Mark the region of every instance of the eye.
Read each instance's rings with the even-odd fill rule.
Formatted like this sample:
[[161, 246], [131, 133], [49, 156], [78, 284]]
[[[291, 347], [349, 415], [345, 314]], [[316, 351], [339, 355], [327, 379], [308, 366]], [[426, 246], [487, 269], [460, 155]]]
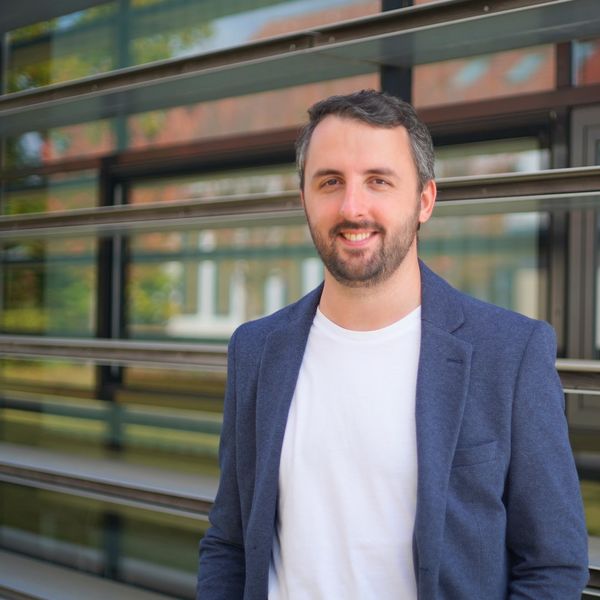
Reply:
[[388, 186], [389, 182], [385, 179], [380, 177], [375, 177], [371, 179], [371, 183], [376, 186]]
[[324, 180], [320, 183], [320, 187], [322, 188], [333, 187], [339, 184], [340, 183], [339, 179], [334, 177], [330, 177], [330, 178]]

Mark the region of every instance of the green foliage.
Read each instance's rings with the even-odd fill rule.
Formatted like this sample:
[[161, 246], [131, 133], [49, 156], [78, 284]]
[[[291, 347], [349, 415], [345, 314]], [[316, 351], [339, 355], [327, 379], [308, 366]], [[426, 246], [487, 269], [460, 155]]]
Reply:
[[89, 267], [78, 267], [71, 266], [48, 269], [46, 284], [44, 305], [48, 315], [47, 332], [59, 335], [78, 335], [91, 333], [93, 329], [92, 316], [92, 308], [95, 285], [94, 284], [94, 270]]
[[6, 309], [0, 312], [0, 327], [3, 332], [14, 332], [34, 334], [42, 334], [46, 329], [48, 320], [46, 312], [42, 309], [35, 307], [24, 307], [18, 308]]
[[177, 311], [176, 303], [171, 298], [174, 287], [176, 283], [175, 278], [159, 266], [146, 266], [137, 268], [129, 286], [130, 316], [130, 324], [135, 325], [165, 325], [170, 317], [174, 315]]

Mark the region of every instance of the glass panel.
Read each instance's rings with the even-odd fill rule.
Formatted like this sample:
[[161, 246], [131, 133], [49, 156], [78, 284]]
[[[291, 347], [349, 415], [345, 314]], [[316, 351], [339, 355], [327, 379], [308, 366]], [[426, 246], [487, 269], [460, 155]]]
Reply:
[[372, 74], [341, 79], [237, 97], [133, 115], [128, 120], [129, 144], [131, 148], [141, 148], [221, 136], [264, 131], [297, 126], [304, 123], [308, 106], [320, 99], [335, 94], [343, 94], [365, 88], [380, 89], [380, 77], [376, 72]]
[[39, 22], [7, 33], [7, 88], [10, 93], [105, 72], [117, 66], [117, 50], [115, 42], [116, 1], [105, 4], [43, 22]]
[[546, 318], [545, 307], [546, 274], [541, 268], [543, 254], [540, 245], [540, 239], [546, 239], [550, 215], [543, 213], [510, 214], [435, 217], [422, 228], [420, 236], [420, 255], [430, 267], [459, 289], [478, 298], [519, 312], [535, 318]]
[[123, 119], [117, 120], [106, 119], [86, 123], [54, 128], [43, 131], [31, 131], [17, 137], [10, 137], [6, 138], [5, 168], [13, 168], [35, 166], [63, 159], [91, 157], [106, 154], [115, 149], [117, 142], [118, 127], [123, 128]]
[[257, 194], [275, 194], [288, 191], [298, 191], [298, 178], [294, 165], [287, 165], [250, 169], [241, 169], [233, 171], [224, 171], [218, 174], [196, 175], [147, 179], [134, 184], [131, 188], [128, 195], [129, 203], [135, 204], [189, 200], [213, 199], [218, 197]]
[[446, 177], [482, 175], [510, 172], [525, 172], [541, 170], [550, 168], [550, 152], [548, 148], [540, 148], [539, 141], [535, 138], [519, 138], [515, 139], [496, 140], [465, 144], [458, 144], [450, 146], [436, 148], [436, 177]]
[[129, 336], [133, 338], [191, 338], [208, 341], [227, 340], [235, 327], [247, 320], [268, 314], [295, 300], [321, 282], [322, 269], [306, 227], [295, 225], [264, 227], [254, 226], [195, 231], [131, 236], [129, 279], [127, 291]]
[[119, 0], [25, 27], [7, 33], [8, 63], [7, 85], [9, 93], [89, 76], [122, 67], [218, 50], [272, 36], [380, 12], [380, 0], [246, 0], [239, 2], [180, 0]]
[[579, 41], [573, 42], [574, 77], [576, 85], [585, 85], [600, 82], [600, 40], [595, 40]]
[[93, 334], [95, 321], [96, 271], [96, 255], [97, 241], [92, 238], [64, 238], [60, 239], [39, 239], [34, 241], [6, 242], [0, 245], [0, 280], [2, 284], [0, 300], [0, 333], [74, 336], [89, 336]]
[[567, 399], [567, 412], [570, 428], [570, 438], [581, 482], [581, 489], [584, 502], [588, 531], [591, 537], [591, 550], [590, 563], [596, 565], [600, 564], [600, 419], [600, 395], [576, 395], [568, 394]]
[[0, 441], [38, 447], [78, 456], [119, 458], [121, 462], [131, 463], [216, 477], [218, 473], [217, 457], [225, 379], [225, 373], [208, 373], [200, 369], [189, 371], [132, 367], [120, 370], [120, 384], [113, 380], [110, 386], [115, 402], [97, 399], [99, 393], [103, 393], [103, 377], [92, 364], [81, 364], [63, 360], [20, 360], [7, 358], [0, 361]]
[[124, 370], [123, 383], [116, 395], [119, 408], [121, 458], [128, 463], [142, 464], [171, 471], [187, 472], [214, 478], [218, 476], [218, 448], [222, 419], [223, 400], [225, 388], [225, 373], [205, 373], [198, 369], [188, 371], [132, 367]]
[[27, 213], [60, 211], [64, 210], [95, 207], [98, 203], [98, 173], [92, 170], [73, 173], [61, 173], [45, 176], [32, 176], [22, 179], [7, 181], [3, 186], [2, 202], [0, 206], [2, 214], [13, 215]]
[[413, 99], [417, 108], [486, 99], [552, 89], [555, 85], [555, 55], [554, 46], [548, 45], [471, 57], [415, 66], [413, 72]]
[[101, 455], [108, 436], [103, 419], [103, 405], [93, 399], [95, 392], [95, 367], [88, 363], [81, 364], [63, 360], [25, 360], [4, 358], [0, 360], [0, 439], [5, 442], [46, 448], [79, 455], [96, 456]]
[[149, 2], [145, 0], [132, 0], [132, 32], [131, 61], [135, 64], [194, 53], [212, 51], [261, 39], [380, 12], [380, 0], [254, 0], [232, 3], [211, 1], [200, 4], [194, 1], [168, 0]]
[[[182, 598], [193, 598], [197, 568], [198, 542], [207, 528], [204, 521], [176, 516], [53, 492], [9, 484], [0, 483], [0, 546], [5, 549], [18, 552], [86, 572], [134, 584]], [[94, 590], [94, 582], [90, 579], [90, 591]]]

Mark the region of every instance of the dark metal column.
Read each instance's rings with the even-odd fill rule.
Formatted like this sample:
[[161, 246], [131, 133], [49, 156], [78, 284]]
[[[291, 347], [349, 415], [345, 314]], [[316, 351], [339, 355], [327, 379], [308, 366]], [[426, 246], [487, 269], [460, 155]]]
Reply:
[[[118, 339], [122, 337], [123, 323], [123, 258], [121, 238], [119, 235], [103, 235], [98, 238], [97, 260], [96, 321], [96, 337], [104, 339]], [[122, 446], [121, 410], [116, 400], [116, 394], [122, 382], [122, 367], [114, 365], [97, 365], [96, 370], [96, 390], [97, 398], [108, 403], [110, 417], [107, 418], [108, 435], [107, 444], [110, 449], [119, 450]], [[100, 206], [109, 206], [120, 203], [119, 189], [111, 175], [111, 167], [112, 159], [103, 159], [100, 175]]]
[[[98, 236], [96, 309], [97, 313], [96, 338], [117, 339], [122, 338], [123, 326], [123, 298], [124, 292], [122, 238], [119, 234]], [[108, 449], [117, 452], [123, 448], [123, 427], [122, 408], [118, 401], [117, 395], [123, 381], [123, 368], [119, 365], [96, 365], [96, 397], [106, 403], [106, 422], [107, 434], [106, 445]], [[103, 575], [111, 579], [119, 580], [121, 572], [121, 535], [122, 525], [120, 515], [109, 509], [104, 515], [102, 529], [104, 565]], [[112, 173], [114, 157], [103, 159], [100, 171], [99, 194], [99, 205], [108, 206], [122, 204], [122, 188], [115, 180]]]
[[[115, 31], [116, 37], [116, 68], [123, 68], [131, 65], [130, 46], [131, 29], [130, 25], [131, 19], [130, 13], [131, 9], [130, 4], [130, 0], [119, 0], [118, 5], [117, 18]], [[117, 147], [118, 151], [122, 151], [128, 147], [127, 114], [121, 109], [114, 119]]]
[[[382, 65], [380, 68], [380, 77], [381, 89], [408, 102], [412, 102], [412, 69], [408, 67], [404, 68], [388, 65]], [[402, 8], [406, 8], [413, 5], [413, 0], [382, 0], [382, 12], [385, 12]]]

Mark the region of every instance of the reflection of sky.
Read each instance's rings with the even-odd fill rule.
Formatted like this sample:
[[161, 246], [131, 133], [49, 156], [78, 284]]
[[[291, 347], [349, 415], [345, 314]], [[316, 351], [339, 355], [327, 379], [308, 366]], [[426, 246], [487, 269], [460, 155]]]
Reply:
[[535, 75], [540, 69], [544, 61], [544, 56], [538, 53], [524, 55], [508, 72], [505, 77], [511, 84], [516, 84], [524, 82]]
[[28, 160], [33, 160], [37, 159], [41, 156], [43, 145], [43, 139], [39, 132], [29, 132], [20, 137], [20, 144], [22, 151]]
[[211, 22], [212, 34], [209, 38], [204, 39], [193, 47], [186, 50], [186, 55], [204, 51], [216, 50], [224, 47], [246, 43], [257, 35], [269, 22], [281, 20], [288, 20], [294, 17], [317, 12], [339, 6], [346, 6], [359, 3], [364, 0], [300, 0], [283, 2], [274, 5], [220, 18]]

